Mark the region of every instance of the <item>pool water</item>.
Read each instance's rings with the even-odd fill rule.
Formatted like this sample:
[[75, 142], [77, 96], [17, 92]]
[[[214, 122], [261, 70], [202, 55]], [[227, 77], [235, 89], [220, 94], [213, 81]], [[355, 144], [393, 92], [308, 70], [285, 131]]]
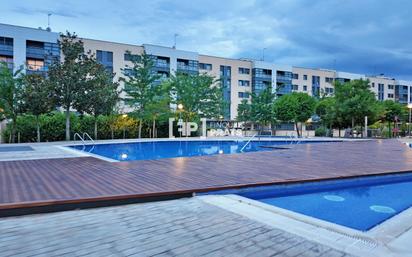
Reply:
[[257, 200], [264, 203], [296, 212], [319, 219], [334, 223], [358, 230], [367, 231], [386, 220], [412, 206], [412, 174], [384, 176], [379, 176], [370, 178], [346, 180], [329, 182], [323, 183], [321, 182], [262, 189], [263, 190], [249, 190], [238, 194], [245, 197]]
[[[207, 155], [241, 153], [241, 150], [247, 141], [237, 141], [166, 141], [148, 142], [128, 143], [106, 144], [98, 144], [94, 146], [87, 145], [84, 151], [89, 152], [119, 161], [144, 160], [149, 160], [166, 158], [187, 157]], [[272, 146], [277, 145], [282, 146], [290, 145], [292, 141], [251, 141], [243, 150], [242, 152], [267, 151], [273, 150], [272, 148], [262, 147], [263, 146]], [[84, 147], [80, 145], [70, 147], [80, 150]], [[311, 141], [312, 143], [316, 143], [316, 141]]]

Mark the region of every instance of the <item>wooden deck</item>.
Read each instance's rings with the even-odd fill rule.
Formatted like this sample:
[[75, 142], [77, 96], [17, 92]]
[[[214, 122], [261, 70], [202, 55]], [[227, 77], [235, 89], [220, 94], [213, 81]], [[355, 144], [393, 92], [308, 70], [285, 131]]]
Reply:
[[95, 203], [104, 203], [108, 204], [130, 200], [143, 200], [149, 197], [174, 196], [187, 195], [195, 192], [255, 185], [278, 183], [321, 180], [326, 179], [398, 172], [412, 171], [412, 149], [394, 140], [380, 141], [352, 142], [312, 144], [298, 145], [290, 149], [237, 154], [126, 162], [112, 163], [90, 157], [0, 162], [0, 216], [6, 216], [13, 212], [24, 214], [26, 210], [67, 205], [77, 209], [76, 204]]

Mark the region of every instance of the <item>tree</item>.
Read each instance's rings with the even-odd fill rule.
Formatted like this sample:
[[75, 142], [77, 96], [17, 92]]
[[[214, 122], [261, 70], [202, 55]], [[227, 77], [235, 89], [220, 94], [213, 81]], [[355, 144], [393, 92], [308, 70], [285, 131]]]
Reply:
[[237, 108], [237, 118], [236, 116], [237, 121], [242, 122], [246, 122], [251, 121], [251, 104], [245, 99], [243, 99]]
[[89, 76], [92, 77], [88, 80], [88, 84], [84, 92], [85, 97], [80, 97], [77, 101], [73, 103], [74, 108], [80, 112], [85, 112], [94, 116], [94, 137], [97, 141], [98, 137], [98, 119], [97, 119], [99, 115], [108, 115], [112, 114], [117, 103], [119, 98], [119, 93], [117, 89], [119, 84], [114, 82], [113, 81], [113, 74], [107, 71], [104, 66], [98, 63], [92, 55], [89, 60], [90, 64]]
[[337, 112], [336, 105], [336, 101], [334, 97], [323, 97], [318, 101], [315, 109], [315, 113], [319, 116], [322, 123], [325, 127], [330, 129], [332, 131], [333, 127], [337, 124], [337, 117], [336, 119]]
[[305, 93], [300, 93], [294, 92], [291, 94], [283, 95], [275, 102], [274, 107], [274, 111], [278, 119], [285, 122], [293, 122], [295, 125], [298, 138], [300, 135], [301, 137], [301, 133], [299, 129], [298, 124], [304, 122], [310, 118], [314, 113], [316, 105], [316, 100], [310, 96]]
[[156, 123], [159, 122], [165, 121], [169, 118], [170, 114], [170, 101], [171, 103], [170, 94], [168, 90], [167, 84], [161, 84], [154, 88], [154, 96], [150, 102], [146, 104], [143, 116], [144, 116], [144, 120], [151, 121], [151, 129], [148, 130], [151, 131], [150, 136], [153, 138], [157, 137]]
[[201, 117], [213, 118], [217, 118], [223, 115], [225, 103], [223, 99], [223, 94], [222, 85], [212, 76], [205, 74], [194, 75], [190, 74], [183, 74], [179, 73], [166, 82], [167, 89], [175, 95], [172, 98], [172, 103], [178, 104], [182, 104], [184, 108], [183, 111], [184, 120], [189, 120]]
[[1, 115], [8, 119], [12, 119], [11, 130], [11, 143], [15, 143], [16, 135], [16, 129], [17, 115], [21, 112], [20, 99], [20, 95], [21, 89], [23, 82], [23, 76], [22, 72], [23, 68], [21, 67], [13, 73], [8, 67], [5, 63], [0, 62], [0, 109]]
[[49, 79], [54, 89], [57, 103], [59, 105], [65, 110], [66, 122], [66, 140], [70, 140], [70, 112], [73, 107], [88, 97], [85, 93], [90, 84], [89, 81], [94, 77], [89, 73], [94, 64], [94, 59], [85, 54], [84, 49], [83, 42], [74, 34], [67, 32], [64, 36], [62, 33], [59, 43], [63, 56], [64, 56], [63, 61], [55, 61], [51, 66], [48, 73]]
[[272, 93], [272, 88], [268, 87], [257, 95], [252, 93], [251, 108], [251, 120], [252, 122], [260, 124], [262, 129], [265, 126], [272, 126], [276, 121], [273, 105], [275, 100], [275, 94]]
[[381, 111], [380, 116], [382, 121], [388, 123], [389, 134], [389, 138], [392, 135], [391, 130], [391, 122], [393, 122], [394, 126], [392, 127], [396, 127], [396, 122], [400, 120], [406, 113], [406, 109], [405, 108], [402, 104], [394, 102], [395, 101], [389, 100], [385, 100], [379, 104], [381, 107]]
[[135, 116], [139, 118], [139, 126], [138, 137], [141, 138], [142, 124], [145, 114], [145, 109], [148, 104], [152, 102], [155, 95], [155, 87], [159, 85], [156, 83], [161, 77], [161, 76], [153, 72], [154, 63], [152, 57], [144, 52], [136, 58], [132, 58], [132, 66], [122, 70], [125, 77], [120, 79], [124, 82], [124, 91], [127, 95], [123, 99], [125, 103], [134, 108]]
[[377, 102], [374, 94], [369, 88], [369, 82], [364, 80], [354, 80], [343, 84], [336, 82], [335, 85], [335, 94], [336, 104], [339, 116], [343, 124], [349, 125], [350, 123], [352, 128], [357, 124], [362, 124], [365, 116], [372, 117], [376, 117], [377, 106]]
[[47, 113], [51, 111], [55, 108], [55, 104], [52, 87], [44, 77], [38, 74], [30, 74], [24, 76], [23, 82], [23, 86], [21, 92], [21, 100], [22, 110], [35, 116], [36, 122], [37, 142], [41, 142], [40, 127], [40, 115]]

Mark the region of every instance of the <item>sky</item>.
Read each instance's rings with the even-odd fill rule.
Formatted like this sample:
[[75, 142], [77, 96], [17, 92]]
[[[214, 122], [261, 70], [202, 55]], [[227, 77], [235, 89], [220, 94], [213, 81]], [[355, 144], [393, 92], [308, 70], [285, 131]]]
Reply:
[[44, 0], [31, 1], [0, 0], [0, 23], [32, 27], [47, 27], [47, 14], [52, 13], [50, 25], [53, 31], [62, 32], [68, 31], [75, 32], [81, 37], [141, 45], [145, 43], [172, 46], [174, 42], [174, 34], [177, 34], [177, 49], [195, 51], [203, 54], [233, 58], [263, 59], [275, 63], [303, 67], [332, 69], [370, 75], [384, 74], [389, 77], [412, 80], [412, 2], [407, 0], [384, 1], [380, 0], [219, 0], [149, 0], [145, 1], [135, 0], [74, 0], [70, 1]]

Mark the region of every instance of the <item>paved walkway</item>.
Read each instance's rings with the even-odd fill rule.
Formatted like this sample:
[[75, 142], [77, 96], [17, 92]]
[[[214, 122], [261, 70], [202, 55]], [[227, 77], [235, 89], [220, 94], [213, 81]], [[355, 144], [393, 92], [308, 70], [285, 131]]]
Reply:
[[276, 229], [208, 204], [196, 198], [169, 201], [74, 211], [0, 219], [0, 256], [11, 256], [15, 257], [30, 256], [205, 256], [319, 256], [331, 257], [348, 256], [343, 253], [281, 230]]

